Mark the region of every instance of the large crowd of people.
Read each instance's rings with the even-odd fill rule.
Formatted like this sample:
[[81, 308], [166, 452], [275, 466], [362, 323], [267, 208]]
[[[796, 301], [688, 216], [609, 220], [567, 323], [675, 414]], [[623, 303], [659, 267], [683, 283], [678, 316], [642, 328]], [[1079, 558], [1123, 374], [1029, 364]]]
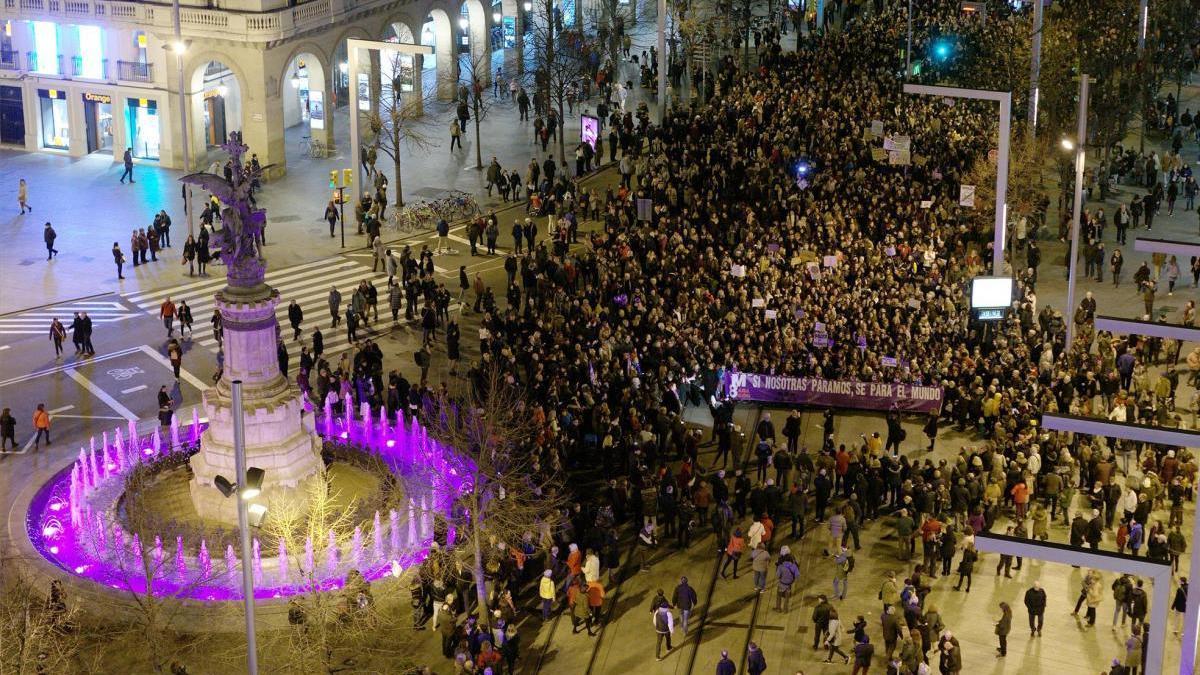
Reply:
[[[1016, 250], [1034, 269], [1018, 275], [1012, 312], [990, 325], [967, 320], [967, 283], [991, 266], [990, 232], [978, 232], [957, 208], [959, 179], [987, 153], [995, 115], [980, 105], [903, 95], [892, 51], [904, 22], [885, 12], [857, 22], [853, 32], [832, 32], [786, 54], [767, 30], [757, 66], [744, 72], [729, 58], [716, 70], [711, 99], [670, 110], [659, 126], [643, 110], [610, 114], [610, 152], [620, 152], [621, 183], [585, 201], [568, 171], [524, 180], [541, 213], [550, 215], [549, 232], [511, 266], [503, 309], [491, 289], [475, 284], [479, 358], [467, 375], [477, 380], [496, 367], [527, 392], [539, 430], [530, 448], [543, 472], [598, 467], [609, 487], [590, 498], [580, 495], [553, 535], [496, 550], [488, 563], [497, 620], [456, 622], [474, 594], [433, 556], [414, 587], [414, 621], [441, 623], [444, 653], [463, 672], [502, 669], [516, 659], [514, 594], [536, 597], [545, 617], [560, 609], [591, 634], [620, 559], [620, 525], [632, 524], [641, 561], [671, 538], [683, 548], [711, 528], [723, 574], [746, 554], [759, 591], [774, 567], [782, 604], [800, 572], [783, 541], [803, 537], [815, 520], [828, 530], [833, 587], [813, 611], [814, 646], [864, 667], [882, 657], [889, 673], [960, 672], [961, 645], [927, 596], [936, 577], [956, 574], [968, 593], [978, 557], [972, 542], [984, 530], [1045, 541], [1060, 518], [1072, 545], [1120, 550], [1175, 564], [1188, 545], [1179, 529], [1198, 465], [1189, 450], [1044, 431], [1037, 423], [1042, 412], [1064, 412], [1178, 427], [1179, 346], [1137, 336], [1120, 337], [1093, 330], [1096, 303], [1090, 296], [1068, 314], [1037, 301], [1037, 257]], [[801, 447], [798, 424], [763, 420], [751, 432], [758, 479], [725, 464], [735, 439], [729, 403], [720, 403], [722, 374], [731, 370], [942, 386], [943, 410], [922, 420], [929, 445], [906, 442], [898, 413], [889, 413], [886, 434], [838, 440], [828, 413], [821, 447]], [[887, 516], [897, 535], [898, 558], [918, 557], [910, 571], [883, 582], [882, 649], [875, 652], [865, 620], [840, 619], [830, 601], [844, 599], [864, 523]], [[379, 348], [369, 346], [335, 364], [316, 362], [318, 377], [305, 377], [316, 396], [399, 408], [416, 406], [427, 389], [428, 340], [416, 356], [423, 377], [412, 383], [394, 370], [385, 376]], [[1133, 610], [1128, 642], [1113, 673], [1142, 668], [1146, 600], [1139, 584], [1113, 584], [1118, 609]], [[701, 436], [682, 421], [686, 405], [711, 406], [720, 466], [700, 462]], [[696, 593], [678, 590], [650, 608], [670, 651], [674, 608], [682, 610], [684, 632]], [[938, 461], [925, 457], [945, 424], [977, 435], [978, 442]], [[959, 25], [957, 3], [941, 2], [927, 12], [966, 41], [988, 25]], [[912, 164], [894, 165], [876, 158], [886, 136], [910, 138]], [[1091, 571], [1079, 596], [1091, 625], [1102, 597], [1100, 572]], [[1024, 595], [1032, 636], [1040, 635], [1046, 593], [1036, 586]], [[591, 215], [602, 223], [582, 247], [571, 248], [576, 221]], [[1001, 604], [998, 656], [1005, 656], [1013, 609]], [[1079, 343], [1066, 345], [1066, 321], [1075, 322]], [[1013, 560], [1001, 557], [995, 573], [1010, 576]], [[433, 287], [421, 271], [400, 281]]]

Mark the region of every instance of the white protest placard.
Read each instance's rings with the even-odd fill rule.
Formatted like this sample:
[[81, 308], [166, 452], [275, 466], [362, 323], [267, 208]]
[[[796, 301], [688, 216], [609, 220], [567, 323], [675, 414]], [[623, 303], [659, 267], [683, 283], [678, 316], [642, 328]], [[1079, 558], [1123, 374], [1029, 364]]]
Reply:
[[636, 205], [638, 218], [639, 221], [647, 222], [652, 220], [652, 200], [650, 199], [639, 198]]
[[886, 366], [894, 367], [898, 365], [896, 357], [886, 357], [881, 357], [881, 365]]
[[882, 136], [884, 131], [884, 126], [882, 121], [878, 120], [872, 120], [870, 124], [870, 131], [873, 136], [878, 137]]
[[930, 209], [933, 203], [933, 200], [925, 200], [920, 203], [920, 208], [925, 209]]
[[823, 257], [823, 266], [827, 268], [833, 268], [837, 266], [837, 260], [838, 260], [836, 255], [829, 255]]
[[907, 150], [895, 150], [888, 153], [889, 164], [905, 166], [911, 165], [911, 153]]
[[745, 265], [740, 265], [735, 264], [731, 266], [731, 275], [735, 277], [745, 277]]
[[975, 196], [976, 190], [974, 185], [960, 185], [960, 190], [959, 205], [968, 208], [974, 208], [975, 204]]
[[765, 318], [769, 320], [773, 320], [777, 318], [777, 310], [773, 309], [766, 309], [765, 312]]
[[907, 304], [910, 308], [917, 309], [921, 308], [921, 301], [916, 299], [908, 299]]
[[890, 246], [890, 245], [885, 248], [885, 253], [888, 257], [892, 257], [896, 255], [896, 250], [894, 246]]
[[752, 301], [752, 308], [760, 308], [765, 307], [765, 300], [762, 298], [753, 298]]

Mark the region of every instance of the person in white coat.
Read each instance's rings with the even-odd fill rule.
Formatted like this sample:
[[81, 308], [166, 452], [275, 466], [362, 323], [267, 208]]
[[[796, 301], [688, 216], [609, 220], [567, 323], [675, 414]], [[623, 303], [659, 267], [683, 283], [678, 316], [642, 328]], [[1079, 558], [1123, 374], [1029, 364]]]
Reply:
[[830, 616], [827, 630], [828, 634], [825, 640], [825, 645], [828, 650], [828, 655], [824, 662], [830, 664], [835, 653], [843, 657], [845, 663], [849, 664], [849, 657], [840, 647], [843, 631], [841, 623], [836, 610], [832, 610]]

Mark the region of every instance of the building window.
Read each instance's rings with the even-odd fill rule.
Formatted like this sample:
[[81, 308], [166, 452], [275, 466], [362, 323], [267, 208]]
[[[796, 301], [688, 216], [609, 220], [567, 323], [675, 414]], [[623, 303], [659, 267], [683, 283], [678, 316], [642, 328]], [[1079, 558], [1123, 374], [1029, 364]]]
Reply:
[[40, 111], [42, 147], [52, 149], [68, 150], [70, 141], [69, 117], [65, 91], [38, 89]]
[[147, 62], [147, 43], [148, 39], [146, 35], [143, 31], [136, 31], [134, 35], [134, 42], [135, 52], [137, 56], [137, 62], [144, 64]]
[[157, 113], [157, 102], [153, 100], [129, 98], [127, 102], [127, 116], [128, 136], [133, 156], [140, 159], [158, 160], [160, 156], [160, 132], [159, 117]]
[[96, 26], [78, 26], [79, 55], [81, 66], [80, 76], [89, 79], [104, 79], [105, 75], [104, 70], [103, 34], [102, 29]]
[[32, 21], [33, 28], [36, 63], [32, 64], [37, 74], [59, 75], [59, 52], [58, 25], [51, 22]]

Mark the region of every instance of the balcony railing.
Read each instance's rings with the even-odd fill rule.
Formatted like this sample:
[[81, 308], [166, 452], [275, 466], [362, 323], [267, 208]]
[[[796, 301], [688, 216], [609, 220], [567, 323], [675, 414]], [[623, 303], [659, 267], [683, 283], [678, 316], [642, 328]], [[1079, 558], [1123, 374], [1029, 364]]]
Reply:
[[[184, 7], [180, 13], [180, 24], [185, 38], [209, 37], [217, 31], [223, 38], [261, 42], [285, 39], [299, 33], [320, 28], [371, 8], [390, 4], [395, 0], [300, 0], [298, 4], [269, 11], [230, 11], [197, 7]], [[6, 14], [16, 19], [35, 21], [54, 21], [66, 24], [93, 19], [106, 23], [124, 23], [159, 29], [154, 32], [165, 34], [173, 28], [173, 13], [151, 3], [122, 0], [2, 0]]]
[[109, 71], [108, 68], [109, 59], [101, 59], [99, 68], [94, 70], [94, 65], [90, 64], [86, 68], [84, 62], [83, 57], [75, 55], [72, 59], [72, 71], [73, 77], [79, 78], [99, 80], [107, 80]]
[[153, 64], [149, 63], [133, 62], [118, 60], [118, 79], [126, 81], [141, 82], [153, 82]]
[[63, 75], [62, 60], [62, 55], [45, 56], [41, 56], [36, 52], [30, 51], [26, 53], [26, 62], [28, 67], [28, 71], [34, 74], [46, 76], [59, 76]]
[[15, 71], [20, 70], [20, 65], [19, 52], [15, 51], [0, 51], [0, 70], [10, 70]]

